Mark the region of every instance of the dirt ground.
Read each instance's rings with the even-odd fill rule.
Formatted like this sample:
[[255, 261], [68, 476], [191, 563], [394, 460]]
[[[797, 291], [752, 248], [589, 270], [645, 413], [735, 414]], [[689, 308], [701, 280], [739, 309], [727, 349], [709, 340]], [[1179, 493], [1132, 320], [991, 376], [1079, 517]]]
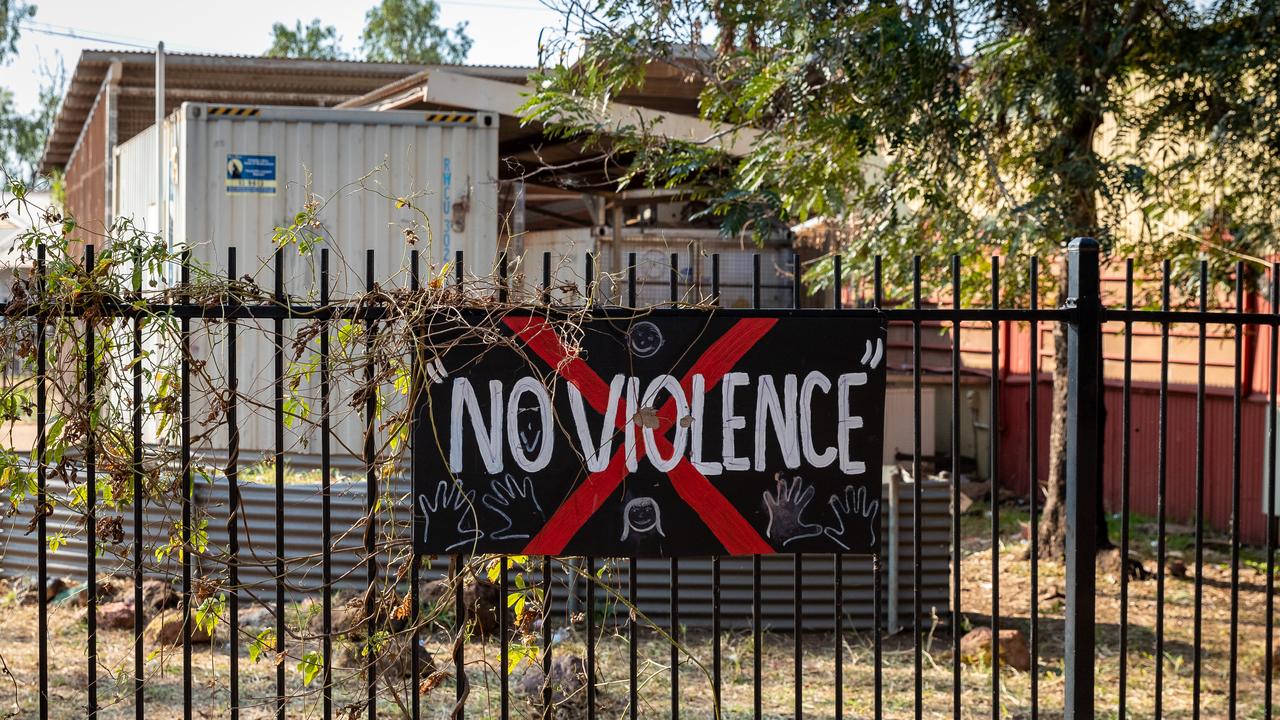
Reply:
[[[1230, 616], [1232, 601], [1229, 547], [1216, 536], [1206, 543], [1202, 598], [1201, 691], [1194, 695], [1194, 554], [1183, 528], [1173, 527], [1170, 536], [1171, 554], [1186, 557], [1188, 576], [1166, 578], [1163, 718], [1188, 718], [1197, 704], [1204, 718], [1228, 718]], [[1263, 717], [1265, 634], [1265, 561], [1257, 549], [1245, 549], [1238, 588], [1237, 717]], [[34, 717], [37, 681], [36, 607], [19, 605], [13, 596], [0, 595], [0, 717]], [[1127, 697], [1128, 717], [1154, 717], [1156, 580], [1129, 582]], [[53, 718], [82, 717], [86, 675], [85, 624], [78, 608], [57, 606], [49, 613]], [[1060, 715], [1062, 698], [1062, 598], [1062, 568], [1053, 562], [1040, 562], [1039, 694], [1042, 719]], [[1030, 564], [1018, 524], [1026, 515], [1005, 508], [999, 545], [1001, 626], [1030, 631]], [[981, 507], [964, 520], [962, 609], [970, 627], [990, 624], [991, 596], [989, 518]], [[1116, 717], [1119, 687], [1119, 577], [1099, 572], [1097, 698], [1101, 717]], [[130, 631], [100, 631], [100, 718], [133, 717]], [[605, 628], [597, 640], [599, 717], [627, 717], [628, 658], [625, 628]], [[924, 718], [952, 717], [951, 631], [939, 625], [928, 629], [922, 640]], [[762, 713], [769, 718], [794, 717], [792, 637], [768, 632], [763, 643]], [[909, 630], [884, 639], [882, 711], [887, 719], [913, 716], [913, 641]], [[847, 633], [844, 642], [844, 717], [873, 718], [875, 706], [873, 648], [869, 634]], [[710, 675], [712, 637], [691, 630], [684, 639], [691, 653], [680, 663], [681, 716], [702, 718], [714, 716]], [[816, 633], [804, 639], [804, 715], [834, 717], [834, 637]], [[225, 643], [197, 646], [194, 657], [194, 715], [203, 719], [227, 716], [228, 659]], [[750, 718], [753, 698], [751, 636], [738, 631], [723, 635], [724, 718]], [[670, 717], [670, 651], [662, 639], [648, 634], [640, 643], [640, 717]], [[465, 648], [470, 685], [467, 717], [499, 716], [498, 646], [476, 640]], [[146, 697], [148, 718], [181, 717], [182, 659], [179, 650], [149, 656]], [[245, 719], [273, 716], [274, 668], [270, 661], [250, 662], [242, 641], [241, 684]], [[965, 666], [961, 679], [964, 718], [990, 718], [993, 676], [989, 666]], [[1006, 668], [999, 673], [999, 700], [1004, 717], [1030, 718], [1031, 674]], [[286, 664], [291, 693], [289, 717], [320, 717], [319, 681], [304, 687], [295, 657], [315, 644], [294, 650]], [[365, 691], [357, 669], [334, 663], [338, 716]], [[453, 678], [444, 677], [423, 699], [423, 718], [447, 717], [453, 705]], [[1133, 546], [1149, 571], [1155, 569], [1151, 523], [1135, 517]], [[563, 633], [553, 653], [586, 656], [581, 627]], [[585, 717], [581, 692], [564, 703], [560, 717]], [[450, 671], [449, 650], [439, 637], [425, 647]], [[533, 716], [532, 707], [520, 696], [511, 697], [512, 716]], [[379, 709], [383, 717], [403, 716], [395, 700], [383, 699]], [[522, 663], [511, 678], [513, 688], [526, 670]]]

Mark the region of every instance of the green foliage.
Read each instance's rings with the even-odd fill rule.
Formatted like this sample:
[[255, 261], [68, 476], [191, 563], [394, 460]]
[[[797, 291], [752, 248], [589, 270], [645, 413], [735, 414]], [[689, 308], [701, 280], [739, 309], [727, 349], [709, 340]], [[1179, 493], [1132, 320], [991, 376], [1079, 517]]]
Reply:
[[[1211, 258], [1220, 275], [1239, 255], [1262, 256], [1279, 221], [1271, 201], [1280, 187], [1280, 136], [1275, 123], [1280, 75], [1280, 11], [1272, 2], [1150, 3], [1017, 2], [918, 3], [752, 0], [746, 2], [608, 0], [590, 5], [565, 3], [564, 34], [550, 39], [526, 117], [546, 123], [554, 135], [579, 137], [608, 150], [627, 169], [620, 182], [677, 187], [706, 198], [727, 232], [767, 232], [821, 215], [840, 230], [847, 272], [864, 278], [875, 253], [885, 256], [886, 279], [904, 288], [912, 255], [922, 255], [927, 284], [948, 282], [948, 256], [958, 253], [973, 272], [994, 253], [1020, 269], [1005, 274], [1007, 298], [1025, 294], [1024, 264], [1031, 255], [1049, 260], [1071, 236], [1096, 235], [1108, 249], [1148, 259], [1173, 255], [1187, 265], [1200, 256]], [[728, 157], [708, 143], [670, 142], [644, 122], [601, 124], [599, 111], [620, 92], [641, 86], [647, 68], [670, 68], [701, 89], [697, 112], [729, 131], [742, 127], [760, 134], [745, 157]], [[812, 269], [814, 283], [829, 282], [830, 264], [818, 262]], [[1057, 278], [1044, 279], [1047, 294], [1058, 289]]]
[[269, 57], [318, 59], [323, 60], [339, 60], [346, 59], [347, 55], [342, 49], [336, 27], [332, 25], [322, 25], [320, 19], [314, 18], [305, 27], [301, 20], [297, 20], [292, 28], [280, 22], [274, 23], [271, 29], [272, 39], [271, 45], [264, 54]]
[[0, 0], [0, 65], [7, 64], [10, 56], [16, 52], [16, 43], [20, 36], [20, 26], [23, 21], [34, 18], [36, 11], [36, 6], [20, 0]]
[[215, 633], [218, 622], [226, 613], [227, 600], [225, 595], [219, 594], [207, 598], [196, 606], [194, 613], [194, 625], [212, 637]]
[[367, 60], [374, 61], [430, 64], [457, 63], [464, 61], [474, 41], [466, 33], [467, 23], [460, 23], [451, 30], [439, 26], [439, 7], [435, 0], [384, 0], [366, 13], [366, 24], [362, 36], [362, 43]]
[[4, 173], [28, 186], [36, 186], [37, 170], [46, 140], [55, 120], [66, 85], [65, 71], [60, 63], [56, 67], [44, 69], [36, 108], [30, 112], [22, 112], [15, 106], [12, 92], [0, 86], [0, 159]]
[[276, 632], [272, 629], [268, 628], [261, 631], [256, 635], [253, 641], [248, 648], [248, 652], [251, 663], [257, 663], [264, 653], [274, 652], [276, 645]]
[[323, 656], [319, 651], [311, 650], [305, 653], [299, 661], [297, 665], [298, 671], [302, 674], [304, 686], [309, 686], [324, 667], [323, 660]]

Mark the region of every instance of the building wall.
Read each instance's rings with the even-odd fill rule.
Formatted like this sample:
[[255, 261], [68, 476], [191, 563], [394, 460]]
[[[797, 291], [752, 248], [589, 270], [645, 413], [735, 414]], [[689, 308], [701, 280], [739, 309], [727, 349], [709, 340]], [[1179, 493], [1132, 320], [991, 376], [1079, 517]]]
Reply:
[[[1196, 496], [1197, 409], [1195, 388], [1172, 385], [1168, 394], [1166, 440], [1166, 516], [1170, 525], [1192, 526], [1195, 520]], [[1229, 390], [1206, 388], [1204, 416], [1204, 515], [1207, 526], [1225, 533], [1231, 529], [1234, 475], [1233, 399]], [[1158, 391], [1146, 386], [1131, 389], [1129, 418], [1129, 511], [1153, 519], [1157, 514], [1160, 438], [1160, 401]], [[1244, 396], [1241, 403], [1240, 444], [1240, 528], [1243, 541], [1262, 545], [1266, 540], [1263, 487], [1266, 468], [1267, 402], [1263, 395]], [[1029, 488], [1030, 466], [1029, 384], [1024, 376], [1004, 382], [1001, 395], [1001, 446], [999, 476], [1005, 486], [1025, 495]], [[1106, 428], [1103, 443], [1104, 502], [1108, 513], [1122, 509], [1124, 468], [1123, 386], [1108, 380], [1105, 394]], [[1052, 383], [1046, 377], [1038, 384], [1037, 475], [1042, 484], [1048, 478]]]
[[92, 111], [77, 148], [66, 167], [65, 179], [66, 197], [65, 206], [66, 214], [75, 219], [79, 227], [78, 237], [83, 240], [91, 240], [104, 234], [108, 204], [107, 191], [108, 154], [109, 112], [104, 98], [101, 94]]

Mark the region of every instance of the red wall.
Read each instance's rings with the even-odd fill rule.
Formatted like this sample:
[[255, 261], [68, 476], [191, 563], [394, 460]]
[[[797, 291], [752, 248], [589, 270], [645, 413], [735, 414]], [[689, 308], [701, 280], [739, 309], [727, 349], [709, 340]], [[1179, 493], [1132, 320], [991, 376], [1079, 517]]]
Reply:
[[[1171, 387], [1168, 396], [1166, 515], [1170, 524], [1190, 524], [1194, 521], [1197, 436], [1195, 388]], [[1204, 419], [1205, 437], [1205, 519], [1209, 526], [1226, 532], [1230, 528], [1233, 473], [1233, 405], [1230, 393], [1214, 387], [1206, 394]], [[1130, 511], [1152, 517], [1156, 516], [1159, 460], [1159, 394], [1152, 388], [1131, 389], [1130, 428]], [[1266, 440], [1267, 397], [1255, 394], [1241, 402], [1241, 533], [1246, 543], [1265, 544], [1266, 519], [1262, 511], [1262, 478]], [[1028, 490], [1030, 433], [1029, 412], [1029, 386], [1026, 376], [1009, 378], [1002, 384], [1000, 478], [1003, 484], [1023, 494]], [[1108, 512], [1119, 512], [1122, 492], [1123, 393], [1120, 384], [1108, 382], [1105, 398], [1107, 417], [1104, 445], [1104, 471], [1105, 501]], [[1046, 379], [1039, 384], [1037, 441], [1039, 448], [1038, 476], [1042, 484], [1047, 477], [1052, 385]]]

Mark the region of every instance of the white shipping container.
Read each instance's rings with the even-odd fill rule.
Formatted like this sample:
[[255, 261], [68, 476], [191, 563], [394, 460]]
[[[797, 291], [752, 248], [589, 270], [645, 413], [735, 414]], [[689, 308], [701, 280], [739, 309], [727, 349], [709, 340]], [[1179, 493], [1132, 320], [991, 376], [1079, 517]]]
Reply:
[[[185, 102], [163, 125], [167, 174], [162, 203], [157, 207], [156, 127], [152, 127], [117, 148], [114, 214], [149, 232], [163, 232], [171, 245], [188, 244], [196, 271], [226, 275], [228, 248], [237, 248], [236, 277], [250, 276], [268, 292], [275, 287], [276, 228], [287, 228], [310, 202], [316, 209], [316, 247], [308, 256], [289, 246], [282, 252], [284, 288], [289, 295], [317, 297], [320, 247], [330, 249], [331, 296], [337, 299], [364, 290], [367, 251], [374, 251], [373, 277], [382, 287], [407, 287], [410, 251], [419, 249], [424, 276], [438, 271], [461, 250], [468, 276], [489, 275], [497, 254], [498, 201], [497, 116], [482, 112], [420, 112], [229, 106]], [[243, 399], [240, 411], [241, 447], [246, 450], [271, 450], [274, 446], [272, 323], [245, 323], [239, 333], [237, 370]], [[334, 452], [360, 454], [364, 426], [347, 405], [352, 385], [344, 383], [333, 391], [334, 413], [348, 415], [335, 424]], [[224, 327], [193, 323], [193, 350], [209, 362], [209, 375], [226, 377]], [[314, 420], [320, 404], [314, 376], [301, 390]], [[293, 452], [317, 452], [294, 427], [285, 442]], [[226, 447], [226, 432], [214, 424], [201, 444], [210, 448]], [[290, 360], [291, 331], [302, 324], [294, 321], [285, 330], [286, 363]], [[193, 384], [193, 399], [203, 391]]]

